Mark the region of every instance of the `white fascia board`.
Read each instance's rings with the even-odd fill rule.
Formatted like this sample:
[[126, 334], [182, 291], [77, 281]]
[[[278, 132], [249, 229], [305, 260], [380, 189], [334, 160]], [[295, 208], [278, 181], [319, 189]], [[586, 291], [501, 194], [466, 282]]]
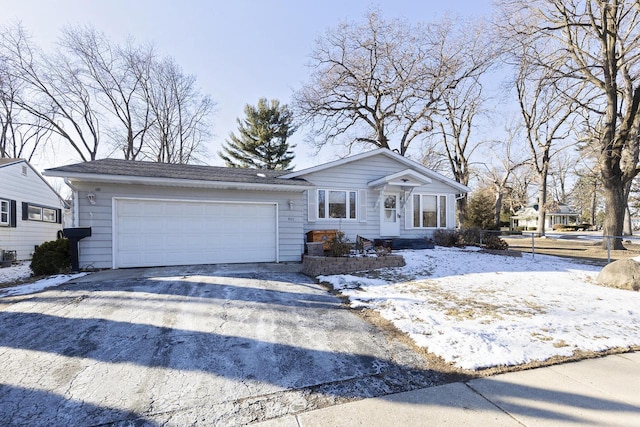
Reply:
[[266, 184], [254, 183], [199, 180], [165, 178], [143, 177], [99, 174], [67, 173], [61, 172], [57, 173], [48, 172], [47, 176], [57, 176], [67, 178], [73, 182], [100, 182], [118, 184], [132, 184], [162, 186], [197, 188], [251, 190], [294, 192], [302, 192], [315, 187], [309, 185]]

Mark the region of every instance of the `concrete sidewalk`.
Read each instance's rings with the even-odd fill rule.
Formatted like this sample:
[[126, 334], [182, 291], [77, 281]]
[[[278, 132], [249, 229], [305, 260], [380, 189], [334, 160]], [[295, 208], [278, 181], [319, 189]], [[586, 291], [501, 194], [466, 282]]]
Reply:
[[514, 426], [582, 425], [640, 426], [640, 352], [636, 352], [505, 374], [391, 395], [334, 406], [260, 423], [261, 427], [339, 426], [418, 426], [451, 425]]

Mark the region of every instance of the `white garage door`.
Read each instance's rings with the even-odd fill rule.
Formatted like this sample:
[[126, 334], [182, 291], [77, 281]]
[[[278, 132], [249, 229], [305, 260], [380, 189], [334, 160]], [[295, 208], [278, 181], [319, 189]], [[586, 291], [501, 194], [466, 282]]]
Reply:
[[277, 261], [277, 234], [276, 205], [272, 203], [233, 203], [190, 201], [116, 199], [114, 214], [114, 268], [131, 267], [223, 263], [270, 262]]

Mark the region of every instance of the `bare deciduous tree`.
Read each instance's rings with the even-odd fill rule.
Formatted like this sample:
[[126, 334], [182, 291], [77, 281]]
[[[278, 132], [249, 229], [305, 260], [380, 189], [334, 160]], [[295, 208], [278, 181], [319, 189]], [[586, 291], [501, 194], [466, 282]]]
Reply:
[[[445, 94], [441, 101], [441, 110], [434, 118], [434, 133], [429, 139], [432, 152], [449, 163], [449, 171], [452, 175], [454, 180], [464, 185], [469, 185], [471, 174], [471, 159], [475, 153], [485, 141], [479, 141], [472, 137], [473, 122], [482, 111], [483, 98], [481, 84], [474, 78], [461, 83], [455, 88]], [[457, 210], [459, 224], [464, 225], [466, 218], [467, 194], [457, 200]]]
[[[606, 203], [604, 226], [604, 236], [622, 236], [624, 217], [628, 198], [629, 184], [638, 173], [640, 113], [640, 6], [637, 0], [587, 0], [583, 1], [549, 0], [533, 0], [526, 2], [511, 0], [501, 0], [503, 13], [501, 21], [506, 35], [513, 39], [537, 41], [539, 45], [546, 47], [538, 52], [536, 65], [546, 68], [555, 78], [567, 81], [567, 86], [584, 84], [586, 88], [573, 98], [583, 116], [592, 116], [601, 130], [592, 136], [600, 154], [599, 163]], [[614, 249], [624, 249], [621, 238], [615, 238]]]
[[105, 132], [112, 140], [113, 144], [123, 152], [125, 159], [135, 160], [145, 143], [145, 136], [151, 125], [150, 108], [141, 86], [148, 80], [148, 71], [156, 57], [152, 46], [135, 47], [130, 41], [126, 46], [121, 47], [110, 42], [103, 33], [99, 33], [92, 27], [65, 28], [61, 40], [61, 44], [78, 65], [86, 76], [85, 82], [97, 95], [97, 101], [106, 114], [115, 119], [114, 123], [105, 127]]
[[214, 105], [209, 96], [201, 94], [195, 84], [195, 75], [185, 75], [179, 66], [171, 59], [166, 59], [153, 65], [149, 80], [144, 88], [150, 107], [153, 122], [149, 130], [151, 137], [148, 144], [143, 150], [144, 156], [158, 162], [171, 163], [187, 163], [199, 160], [198, 156], [204, 151], [203, 143], [209, 136], [209, 117]]
[[94, 94], [84, 83], [80, 72], [70, 59], [59, 52], [51, 55], [46, 55], [34, 46], [24, 28], [18, 24], [1, 32], [0, 39], [0, 49], [4, 58], [8, 75], [17, 81], [22, 89], [13, 102], [22, 110], [33, 116], [36, 122], [44, 123], [54, 133], [70, 144], [82, 160], [92, 160], [96, 158], [99, 145], [99, 115], [94, 106]]
[[479, 24], [475, 26], [468, 23], [458, 25], [451, 19], [425, 25], [413, 25], [401, 20], [386, 20], [375, 10], [367, 14], [365, 21], [359, 24], [343, 23], [321, 37], [312, 53], [310, 65], [312, 72], [310, 79], [294, 96], [294, 105], [302, 121], [312, 125], [312, 141], [318, 149], [340, 137], [349, 149], [359, 146], [372, 146], [394, 150], [404, 156], [414, 139], [433, 130], [432, 116], [445, 93], [457, 87], [460, 82], [476, 76], [488, 67], [492, 59], [491, 44], [487, 43], [486, 28]]
[[569, 89], [559, 86], [563, 82], [556, 80], [550, 76], [546, 69], [542, 69], [531, 64], [528, 57], [529, 49], [523, 49], [524, 54], [520, 57], [515, 85], [523, 124], [523, 130], [531, 155], [530, 163], [536, 172], [538, 180], [538, 220], [537, 231], [541, 236], [545, 236], [546, 214], [548, 206], [548, 177], [550, 172], [552, 157], [568, 147], [567, 140], [573, 136], [573, 125], [572, 120], [575, 116], [575, 106], [573, 102], [563, 96]]
[[[158, 59], [152, 46], [135, 46], [131, 40], [123, 46], [114, 44], [91, 27], [66, 28], [59, 42], [59, 49], [51, 54], [42, 53], [30, 40], [24, 28], [17, 25], [3, 31], [0, 37], [0, 56], [4, 58], [2, 70], [2, 95], [6, 102], [3, 117], [10, 117], [15, 127], [16, 111], [20, 111], [25, 124], [36, 135], [45, 135], [47, 131], [69, 143], [82, 160], [94, 160], [98, 154], [99, 144], [105, 135], [110, 137], [115, 147], [122, 152], [126, 159], [146, 158], [162, 162], [185, 163], [198, 160], [198, 154], [204, 151], [204, 142], [209, 138], [209, 117], [214, 104], [210, 97], [204, 95], [196, 88], [194, 76], [184, 74], [172, 58]], [[20, 90], [8, 92], [6, 80]]]
[[41, 148], [49, 133], [49, 127], [41, 121], [34, 121], [19, 106], [16, 102], [22, 89], [19, 80], [12, 77], [2, 65], [6, 63], [0, 57], [0, 157], [17, 158], [24, 158], [31, 161], [35, 153]]
[[567, 188], [574, 174], [577, 160], [578, 160], [575, 152], [570, 150], [563, 150], [565, 151], [558, 152], [552, 160], [549, 175], [550, 180], [549, 191], [552, 199], [560, 203], [567, 204], [569, 200], [568, 188]]
[[[516, 176], [516, 172], [528, 164], [529, 160], [524, 154], [522, 149], [518, 146], [519, 130], [517, 126], [512, 125], [506, 129], [507, 133], [506, 139], [500, 144], [492, 149], [491, 163], [485, 163], [486, 172], [481, 179], [485, 186], [490, 186], [495, 196], [495, 222], [498, 226], [501, 222], [501, 217], [505, 197], [509, 198], [510, 212], [513, 213], [526, 201], [529, 180], [524, 177], [520, 177]], [[522, 186], [518, 185], [517, 178], [524, 178], [521, 182], [525, 182], [524, 191], [518, 191], [517, 188]], [[524, 194], [524, 202], [522, 202], [522, 195]]]

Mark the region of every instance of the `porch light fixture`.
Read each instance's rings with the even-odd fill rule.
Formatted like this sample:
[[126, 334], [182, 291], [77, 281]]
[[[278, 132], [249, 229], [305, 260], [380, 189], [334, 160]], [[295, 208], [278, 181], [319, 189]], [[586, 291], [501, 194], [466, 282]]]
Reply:
[[94, 193], [90, 192], [87, 194], [87, 198], [89, 202], [91, 205], [95, 205], [96, 203], [96, 196]]
[[288, 204], [289, 210], [293, 210], [294, 205], [294, 201], [292, 200], [288, 200]]

